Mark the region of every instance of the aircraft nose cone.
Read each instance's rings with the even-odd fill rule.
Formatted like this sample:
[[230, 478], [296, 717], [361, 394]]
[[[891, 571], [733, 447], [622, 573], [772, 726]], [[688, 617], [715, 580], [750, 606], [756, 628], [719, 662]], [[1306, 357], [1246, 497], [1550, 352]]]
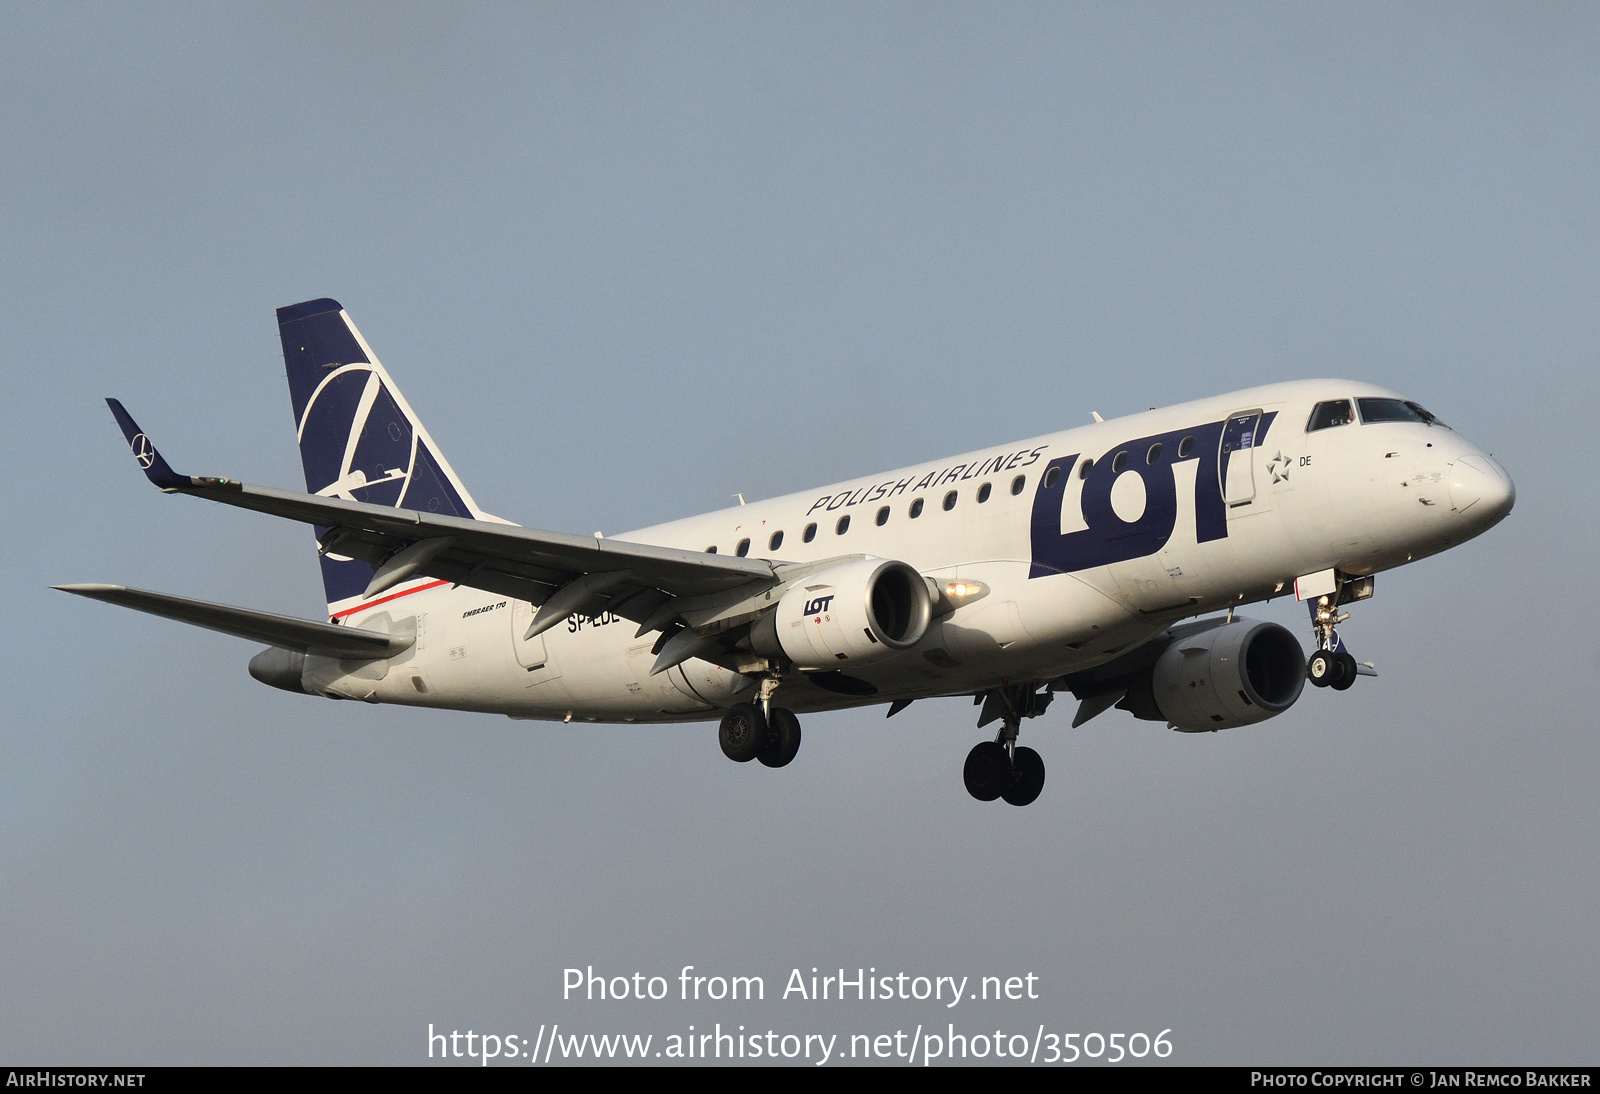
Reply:
[[1459, 456], [1449, 467], [1448, 482], [1452, 506], [1456, 513], [1486, 528], [1500, 520], [1511, 511], [1515, 500], [1515, 488], [1508, 474], [1493, 459], [1481, 454]]

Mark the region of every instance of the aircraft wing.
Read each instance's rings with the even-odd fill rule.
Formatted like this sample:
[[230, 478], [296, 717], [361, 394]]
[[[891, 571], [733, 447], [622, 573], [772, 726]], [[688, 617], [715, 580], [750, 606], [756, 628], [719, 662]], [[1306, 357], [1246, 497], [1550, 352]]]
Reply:
[[75, 584], [52, 587], [76, 595], [115, 604], [243, 638], [301, 652], [351, 659], [373, 659], [397, 655], [413, 644], [415, 634], [391, 635], [354, 627], [340, 626], [205, 602], [111, 584]]
[[676, 599], [699, 600], [757, 582], [769, 585], [779, 581], [774, 563], [631, 542], [539, 530], [250, 485], [224, 478], [182, 476], [174, 472], [118, 401], [107, 400], [147, 478], [166, 492], [183, 493], [316, 526], [323, 552], [364, 560], [377, 570], [368, 597], [416, 576], [433, 577], [543, 605], [535, 623], [542, 630], [574, 611], [591, 611], [603, 601], [608, 610], [643, 624], [658, 620], [655, 630], [678, 616], [670, 607]]

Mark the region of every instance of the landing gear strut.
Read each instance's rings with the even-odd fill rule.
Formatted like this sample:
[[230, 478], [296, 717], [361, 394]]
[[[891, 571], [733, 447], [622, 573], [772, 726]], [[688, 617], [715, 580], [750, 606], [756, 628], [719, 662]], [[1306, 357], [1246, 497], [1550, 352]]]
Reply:
[[720, 722], [718, 735], [720, 747], [729, 759], [742, 763], [757, 759], [765, 766], [775, 768], [786, 766], [795, 758], [801, 743], [801, 727], [798, 719], [790, 710], [772, 705], [771, 699], [777, 688], [776, 677], [765, 677], [762, 682], [756, 703], [738, 703], [729, 708]]
[[1025, 806], [1037, 799], [1045, 782], [1045, 765], [1036, 750], [1016, 745], [1021, 719], [1042, 713], [1052, 696], [1049, 692], [1035, 693], [1031, 686], [996, 689], [982, 698], [984, 709], [979, 728], [996, 717], [1001, 718], [1002, 726], [994, 740], [981, 742], [969, 752], [963, 768], [963, 779], [968, 792], [978, 801], [992, 801], [1000, 797], [1014, 806]]
[[1343, 648], [1336, 630], [1336, 625], [1349, 618], [1348, 613], [1339, 613], [1335, 594], [1326, 594], [1317, 598], [1311, 605], [1312, 626], [1319, 646], [1308, 660], [1307, 675], [1310, 682], [1317, 687], [1332, 687], [1337, 690], [1345, 690], [1352, 686], [1359, 671], [1355, 657]]

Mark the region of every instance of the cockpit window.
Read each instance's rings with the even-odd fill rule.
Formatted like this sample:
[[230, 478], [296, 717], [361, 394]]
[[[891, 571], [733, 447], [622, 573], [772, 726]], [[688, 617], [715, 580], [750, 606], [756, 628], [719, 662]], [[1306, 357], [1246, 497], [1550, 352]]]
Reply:
[[1443, 428], [1450, 429], [1447, 425], [1435, 415], [1425, 409], [1415, 402], [1407, 401], [1405, 405], [1420, 415], [1426, 424]]
[[1435, 416], [1414, 402], [1389, 398], [1361, 398], [1357, 400], [1362, 421], [1367, 424], [1383, 422], [1415, 422], [1432, 425], [1444, 425]]
[[1339, 400], [1319, 403], [1315, 406], [1307, 427], [1307, 433], [1325, 429], [1350, 424], [1354, 419], [1352, 407], [1348, 400]]

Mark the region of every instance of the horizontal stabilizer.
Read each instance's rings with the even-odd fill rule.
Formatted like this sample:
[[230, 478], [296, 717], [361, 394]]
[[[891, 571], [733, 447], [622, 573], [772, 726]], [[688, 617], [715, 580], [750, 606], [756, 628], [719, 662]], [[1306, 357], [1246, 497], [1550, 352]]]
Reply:
[[345, 627], [195, 600], [109, 584], [77, 584], [52, 587], [73, 594], [118, 605], [289, 650], [347, 659], [377, 659], [397, 655], [415, 643], [414, 634], [390, 635], [352, 627]]

